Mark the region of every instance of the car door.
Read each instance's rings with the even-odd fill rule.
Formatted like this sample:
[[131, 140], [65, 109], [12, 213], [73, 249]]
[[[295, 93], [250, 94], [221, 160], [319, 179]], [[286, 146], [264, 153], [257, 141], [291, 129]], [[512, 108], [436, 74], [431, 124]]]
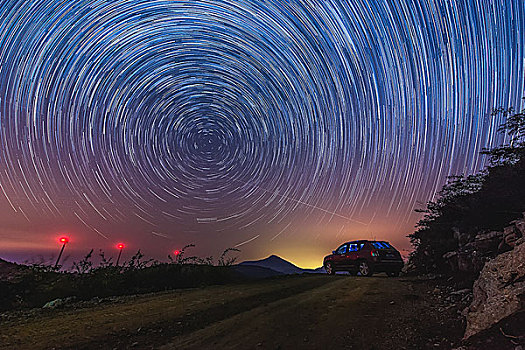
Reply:
[[359, 257], [358, 252], [360, 248], [360, 244], [359, 243], [351, 242], [350, 244], [349, 242], [348, 250], [346, 254], [346, 265], [349, 267], [354, 267], [356, 266], [358, 257]]
[[339, 268], [343, 268], [346, 266], [346, 262], [345, 262], [348, 245], [347, 243], [346, 243], [337, 248], [334, 254], [333, 264], [336, 269]]
[[359, 245], [359, 249], [357, 255], [356, 260], [361, 259], [370, 260], [371, 255], [371, 251], [374, 249], [372, 245], [368, 242], [361, 242]]

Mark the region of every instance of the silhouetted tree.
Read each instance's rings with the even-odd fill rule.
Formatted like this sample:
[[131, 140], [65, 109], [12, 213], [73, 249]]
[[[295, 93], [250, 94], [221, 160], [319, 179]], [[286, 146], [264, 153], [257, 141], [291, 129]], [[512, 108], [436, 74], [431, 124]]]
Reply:
[[418, 211], [426, 214], [417, 224], [415, 233], [408, 235], [415, 249], [411, 256], [412, 261], [421, 272], [447, 272], [448, 267], [442, 255], [458, 248], [462, 240], [470, 241], [481, 230], [502, 230], [504, 226], [521, 215], [525, 208], [525, 110], [515, 113], [513, 109], [499, 109], [494, 111], [493, 115], [503, 114], [506, 121], [498, 130], [507, 133], [510, 137], [509, 143], [490, 150], [484, 150], [483, 153], [490, 156], [490, 165], [483, 171], [476, 175], [450, 177], [440, 192], [437, 200], [428, 203], [426, 209]]
[[515, 113], [513, 108], [506, 109], [500, 108], [491, 113], [494, 115], [502, 114], [505, 118], [505, 123], [497, 130], [510, 136], [510, 140], [509, 144], [489, 150], [484, 150], [482, 153], [490, 156], [491, 166], [498, 166], [515, 164], [525, 157], [525, 109]]

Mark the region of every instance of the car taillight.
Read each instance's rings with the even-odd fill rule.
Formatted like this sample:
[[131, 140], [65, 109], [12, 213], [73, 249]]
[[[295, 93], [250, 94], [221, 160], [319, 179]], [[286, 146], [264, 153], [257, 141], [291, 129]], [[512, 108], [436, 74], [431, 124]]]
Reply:
[[372, 257], [376, 257], [380, 255], [379, 254], [377, 251], [373, 250], [372, 252], [371, 250], [371, 255]]

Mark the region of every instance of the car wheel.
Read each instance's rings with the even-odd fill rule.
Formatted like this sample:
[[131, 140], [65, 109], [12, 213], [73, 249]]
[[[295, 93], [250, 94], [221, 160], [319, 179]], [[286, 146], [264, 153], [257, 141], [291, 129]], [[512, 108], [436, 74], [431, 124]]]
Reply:
[[390, 277], [398, 277], [400, 273], [399, 271], [389, 271], [391, 272], [387, 272], [387, 275]]
[[372, 270], [371, 266], [369, 265], [367, 261], [361, 261], [359, 264], [359, 273], [363, 276], [368, 276], [366, 277], [372, 276], [373, 273]]
[[335, 273], [335, 269], [334, 271], [333, 267], [331, 263], [326, 263], [325, 267], [326, 273], [330, 275], [334, 275]]

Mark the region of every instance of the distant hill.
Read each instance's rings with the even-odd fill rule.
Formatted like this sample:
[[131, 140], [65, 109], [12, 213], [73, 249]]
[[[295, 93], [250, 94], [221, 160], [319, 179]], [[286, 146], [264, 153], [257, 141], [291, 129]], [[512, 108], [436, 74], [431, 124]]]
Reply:
[[291, 274], [314, 273], [324, 273], [324, 268], [310, 269], [304, 269], [300, 268], [276, 255], [272, 255], [264, 259], [253, 261], [245, 261], [238, 264], [237, 266], [255, 266], [273, 270], [282, 274]]
[[17, 277], [24, 273], [27, 269], [27, 267], [6, 261], [0, 258], [0, 281], [7, 281]]

